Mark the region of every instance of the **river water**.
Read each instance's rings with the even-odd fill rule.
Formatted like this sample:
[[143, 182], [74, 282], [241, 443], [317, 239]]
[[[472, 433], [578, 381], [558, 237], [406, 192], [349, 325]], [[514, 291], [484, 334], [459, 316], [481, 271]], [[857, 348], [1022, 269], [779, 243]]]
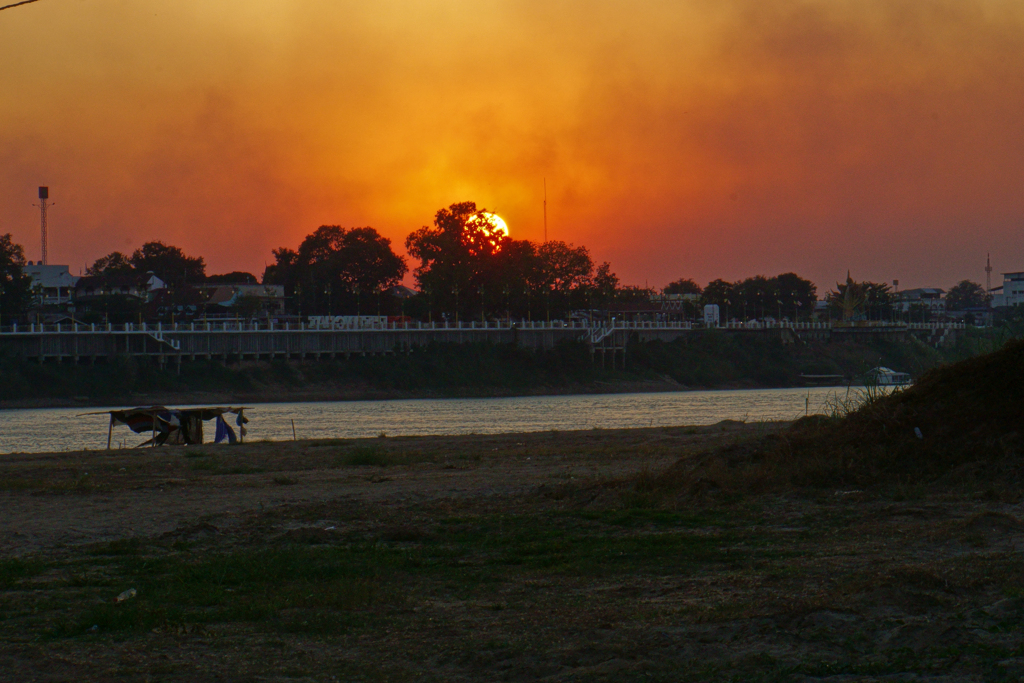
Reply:
[[[814, 388], [698, 391], [629, 394], [599, 394], [496, 398], [357, 401], [252, 404], [245, 414], [250, 418], [247, 440], [291, 440], [293, 422], [299, 439], [346, 438], [409, 435], [431, 435], [626, 428], [712, 424], [722, 420], [757, 421], [791, 420], [808, 413], [826, 412], [829, 401], [848, 396], [846, 388], [824, 387]], [[43, 452], [106, 448], [108, 421], [107, 415], [80, 415], [106, 409], [98, 408], [0, 410], [0, 453]], [[114, 428], [114, 447], [132, 447], [149, 438], [120, 426]], [[208, 438], [213, 432], [211, 422], [207, 428]]]

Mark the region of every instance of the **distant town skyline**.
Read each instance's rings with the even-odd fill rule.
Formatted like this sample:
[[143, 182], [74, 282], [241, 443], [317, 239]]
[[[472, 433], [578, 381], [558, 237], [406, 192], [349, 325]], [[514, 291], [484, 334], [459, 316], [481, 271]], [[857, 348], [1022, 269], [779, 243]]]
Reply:
[[0, 88], [11, 95], [0, 102], [0, 233], [11, 232], [33, 262], [39, 258], [37, 186], [51, 187], [49, 261], [79, 269], [113, 250], [127, 251], [159, 239], [206, 258], [210, 272], [262, 271], [275, 247], [296, 245], [319, 225], [374, 226], [402, 253], [405, 237], [454, 201], [474, 201], [506, 219], [512, 237], [542, 241], [545, 178], [549, 237], [589, 247], [595, 261], [609, 261], [625, 283], [658, 287], [684, 276], [701, 283], [794, 271], [828, 290], [850, 270], [855, 279], [946, 288], [965, 278], [984, 284], [986, 253], [996, 273], [1024, 270], [1019, 234], [1024, 223], [1024, 61], [1024, 7], [1010, 0], [805, 2], [564, 2], [346, 2], [273, 0], [127, 3], [92, 0], [83, 3], [39, 2], [0, 13]]

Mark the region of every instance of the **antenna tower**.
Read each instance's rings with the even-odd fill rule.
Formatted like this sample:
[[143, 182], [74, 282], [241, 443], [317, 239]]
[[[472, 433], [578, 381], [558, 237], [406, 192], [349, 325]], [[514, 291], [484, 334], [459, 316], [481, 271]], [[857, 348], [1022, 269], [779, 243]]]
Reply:
[[544, 228], [544, 242], [547, 243], [547, 221], [546, 206], [547, 202], [546, 195], [546, 178], [544, 178], [544, 199], [543, 206]]
[[991, 266], [990, 259], [990, 253], [987, 256], [987, 261], [985, 270], [986, 274], [986, 293], [990, 294], [992, 289], [991, 284], [991, 274], [993, 270]]
[[40, 186], [38, 189], [38, 196], [40, 201], [39, 205], [41, 213], [41, 253], [43, 265], [48, 265], [47, 232], [47, 217], [48, 195], [48, 187]]

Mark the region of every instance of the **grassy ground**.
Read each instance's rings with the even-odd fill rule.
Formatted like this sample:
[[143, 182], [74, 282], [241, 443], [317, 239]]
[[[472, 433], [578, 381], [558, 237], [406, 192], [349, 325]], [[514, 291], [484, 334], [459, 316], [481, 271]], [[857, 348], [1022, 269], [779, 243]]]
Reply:
[[[708, 460], [745, 456], [788, 432], [784, 426], [724, 424], [713, 427], [247, 445], [126, 452], [11, 456], [0, 465], [0, 669], [10, 679], [174, 680], [677, 681], [1019, 680], [1024, 674], [1024, 533], [1020, 490], [972, 481], [894, 481], [861, 489], [781, 484], [761, 490], [733, 485]], [[136, 596], [116, 602], [130, 588]]]

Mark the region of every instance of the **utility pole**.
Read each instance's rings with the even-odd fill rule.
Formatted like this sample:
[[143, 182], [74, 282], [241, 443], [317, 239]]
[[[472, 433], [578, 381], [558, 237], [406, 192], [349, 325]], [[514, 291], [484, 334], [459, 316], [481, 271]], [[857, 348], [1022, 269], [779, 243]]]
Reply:
[[896, 307], [899, 312], [900, 323], [902, 321], [902, 303], [900, 299], [899, 292], [899, 280], [895, 278], [892, 282], [894, 287], [895, 293], [895, 297]]
[[987, 259], [985, 271], [986, 273], [986, 294], [991, 295], [991, 291], [992, 287], [991, 282], [991, 275], [993, 270], [991, 266], [990, 259], [990, 254], [987, 254]]
[[546, 194], [546, 178], [544, 178], [544, 195], [543, 208], [544, 230], [544, 242], [546, 243], [548, 239], [547, 235], [548, 231], [547, 224], [547, 218], [546, 207], [547, 203]]
[[40, 201], [39, 205], [41, 212], [41, 259], [42, 265], [48, 265], [47, 228], [48, 187], [43, 186], [39, 186], [38, 191], [38, 196]]

